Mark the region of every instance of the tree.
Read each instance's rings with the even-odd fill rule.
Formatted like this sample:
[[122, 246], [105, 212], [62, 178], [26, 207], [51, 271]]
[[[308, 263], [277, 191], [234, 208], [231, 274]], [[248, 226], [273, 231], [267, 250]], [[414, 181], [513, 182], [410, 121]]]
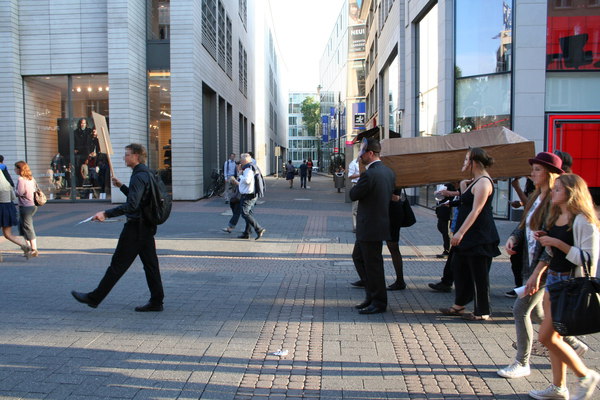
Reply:
[[316, 136], [316, 132], [315, 130], [317, 125], [320, 121], [320, 104], [312, 97], [306, 97], [301, 104], [301, 111], [303, 115], [303, 123], [307, 130], [309, 136]]

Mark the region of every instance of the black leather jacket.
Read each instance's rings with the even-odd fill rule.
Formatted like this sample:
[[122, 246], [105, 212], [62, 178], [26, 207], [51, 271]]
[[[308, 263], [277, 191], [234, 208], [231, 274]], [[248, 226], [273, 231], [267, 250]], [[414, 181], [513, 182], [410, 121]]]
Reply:
[[127, 196], [126, 202], [112, 209], [105, 210], [105, 213], [108, 218], [116, 217], [122, 215], [126, 215], [128, 220], [141, 220], [143, 217], [142, 209], [149, 206], [150, 200], [150, 171], [145, 164], [138, 164], [133, 170], [130, 180], [129, 187], [123, 184], [120, 188], [121, 192]]

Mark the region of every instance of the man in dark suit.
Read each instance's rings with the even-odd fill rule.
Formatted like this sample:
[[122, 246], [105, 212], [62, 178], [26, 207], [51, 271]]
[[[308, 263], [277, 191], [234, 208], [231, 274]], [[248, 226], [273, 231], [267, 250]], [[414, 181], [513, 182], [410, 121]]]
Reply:
[[366, 297], [364, 302], [355, 306], [361, 314], [372, 314], [384, 312], [387, 307], [387, 297], [382, 249], [382, 241], [391, 239], [390, 231], [389, 206], [395, 184], [395, 173], [380, 161], [379, 156], [381, 147], [379, 141], [375, 139], [363, 140], [359, 154], [360, 162], [366, 166], [366, 171], [360, 175], [359, 182], [350, 190], [350, 197], [352, 201], [358, 201], [356, 240], [352, 255], [355, 266], [360, 278], [365, 284]]

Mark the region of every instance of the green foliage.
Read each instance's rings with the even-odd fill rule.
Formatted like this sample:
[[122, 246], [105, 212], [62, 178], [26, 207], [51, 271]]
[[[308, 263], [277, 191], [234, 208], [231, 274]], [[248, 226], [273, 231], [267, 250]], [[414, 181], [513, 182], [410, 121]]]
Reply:
[[303, 122], [308, 132], [308, 136], [315, 136], [315, 130], [318, 123], [320, 123], [320, 104], [312, 97], [308, 97], [303, 100], [301, 107], [301, 111], [303, 115]]

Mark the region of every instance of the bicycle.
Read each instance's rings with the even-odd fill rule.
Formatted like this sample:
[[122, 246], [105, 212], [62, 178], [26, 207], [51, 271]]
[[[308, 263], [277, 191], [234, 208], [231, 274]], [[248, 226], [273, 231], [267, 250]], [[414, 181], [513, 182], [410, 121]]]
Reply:
[[216, 195], [218, 196], [222, 196], [224, 192], [225, 188], [225, 179], [223, 174], [220, 170], [214, 169], [211, 174], [212, 181], [205, 193], [205, 198], [210, 198]]

